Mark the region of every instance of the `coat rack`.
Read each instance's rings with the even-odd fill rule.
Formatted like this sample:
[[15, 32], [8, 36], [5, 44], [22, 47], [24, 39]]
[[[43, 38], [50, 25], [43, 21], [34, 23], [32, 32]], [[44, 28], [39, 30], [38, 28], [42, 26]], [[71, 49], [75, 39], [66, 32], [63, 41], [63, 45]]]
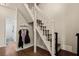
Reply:
[[26, 25], [20, 25], [20, 29], [28, 29], [28, 26]]
[[26, 25], [20, 25], [20, 27], [29, 27]]
[[[27, 25], [20, 25], [20, 30], [19, 30], [19, 42], [18, 42], [18, 47], [22, 47], [23, 48], [25, 42], [25, 44], [30, 43], [29, 30], [28, 30], [28, 26]], [[24, 31], [23, 33], [22, 31]], [[22, 39], [24, 39], [22, 40]], [[25, 33], [26, 33], [26, 34]], [[23, 38], [22, 38], [23, 37]]]

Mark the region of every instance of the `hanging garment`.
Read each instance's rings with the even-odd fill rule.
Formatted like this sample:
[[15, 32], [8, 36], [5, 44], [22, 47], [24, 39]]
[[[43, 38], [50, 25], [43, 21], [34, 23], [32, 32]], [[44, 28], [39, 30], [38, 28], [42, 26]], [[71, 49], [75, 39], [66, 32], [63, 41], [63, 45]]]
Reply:
[[26, 31], [25, 42], [25, 44], [30, 43], [29, 31], [27, 29]]
[[24, 29], [20, 30], [23, 32], [21, 33], [23, 44], [25, 42], [26, 30]]
[[18, 47], [22, 47], [23, 49], [23, 43], [21, 33], [21, 29], [19, 32], [19, 40]]

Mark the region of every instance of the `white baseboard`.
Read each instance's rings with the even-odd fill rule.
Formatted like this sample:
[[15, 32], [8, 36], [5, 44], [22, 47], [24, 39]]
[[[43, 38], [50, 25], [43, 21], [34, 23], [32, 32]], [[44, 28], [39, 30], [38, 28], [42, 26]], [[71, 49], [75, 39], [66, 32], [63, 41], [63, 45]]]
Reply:
[[33, 44], [29, 44], [31, 45], [27, 45], [26, 47], [21, 48], [17, 48], [16, 51], [24, 50], [25, 49], [29, 48], [33, 46]]
[[72, 46], [68, 45], [63, 45], [63, 48], [62, 49], [67, 51], [74, 52], [72, 50]]

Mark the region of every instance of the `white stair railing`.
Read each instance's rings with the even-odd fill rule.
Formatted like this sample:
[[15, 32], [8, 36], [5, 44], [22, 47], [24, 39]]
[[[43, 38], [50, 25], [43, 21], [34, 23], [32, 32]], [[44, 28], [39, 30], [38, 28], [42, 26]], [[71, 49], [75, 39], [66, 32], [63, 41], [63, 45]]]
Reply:
[[43, 34], [39, 27], [36, 28], [36, 29], [43, 41], [51, 55], [52, 55], [50, 46], [50, 42], [45, 40], [46, 39], [48, 39], [44, 36], [43, 35]]
[[[47, 25], [47, 22], [44, 20], [50, 20], [52, 18], [50, 18], [44, 14], [40, 8], [35, 4], [35, 10], [37, 13], [37, 19], [39, 19], [43, 21], [43, 22], [50, 31], [51, 31], [52, 35], [52, 48], [51, 46], [52, 51], [51, 54], [54, 55], [55, 53], [55, 45], [54, 32], [54, 27], [55, 23], [54, 25], [54, 19], [50, 25]], [[52, 26], [52, 27], [51, 28], [51, 26]]]

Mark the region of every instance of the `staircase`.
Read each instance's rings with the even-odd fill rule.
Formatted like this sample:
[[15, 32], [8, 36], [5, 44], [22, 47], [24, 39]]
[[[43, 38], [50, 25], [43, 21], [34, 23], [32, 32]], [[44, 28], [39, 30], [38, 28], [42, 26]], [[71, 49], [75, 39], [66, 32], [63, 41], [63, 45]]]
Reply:
[[[43, 22], [42, 21], [42, 20], [37, 19], [37, 31], [45, 44], [48, 49], [51, 55], [52, 53], [51, 54], [52, 51], [52, 33], [48, 32], [51, 30], [47, 30], [47, 29]], [[55, 38], [55, 55], [58, 55], [58, 51], [59, 52], [61, 48], [59, 43], [58, 42], [58, 33], [56, 32], [54, 32], [56, 37]]]
[[47, 30], [45, 24], [44, 26], [44, 22], [43, 24], [42, 21], [37, 19], [37, 26], [36, 30], [39, 34], [47, 48], [51, 55], [52, 53], [51, 54], [52, 51], [52, 34], [49, 33], [49, 30]]
[[[36, 30], [40, 36], [44, 43], [47, 48], [47, 50], [51, 53], [49, 54], [54, 55], [54, 48], [52, 51], [52, 48], [56, 45], [51, 44], [54, 42], [52, 42], [53, 38], [53, 33], [50, 27], [47, 23], [48, 22], [44, 20], [48, 19], [49, 20], [42, 12], [37, 6], [35, 6], [36, 18], [36, 22], [37, 26], [36, 24]], [[52, 26], [52, 25], [51, 24], [51, 26]]]
[[[35, 23], [37, 24], [33, 26], [36, 28], [33, 28], [37, 31], [35, 32], [38, 32], [39, 35], [47, 48], [51, 55], [55, 55], [55, 46], [54, 48], [55, 44], [52, 42], [56, 42], [52, 40], [56, 40], [54, 38], [54, 32], [52, 32], [48, 27], [50, 26], [47, 26], [45, 22], [42, 20], [48, 18], [46, 17], [42, 14], [41, 15], [41, 10], [40, 13], [37, 7], [38, 6], [34, 6], [35, 9], [33, 9], [27, 8], [29, 6], [25, 4], [23, 5], [28, 9], [28, 11], [32, 18], [34, 22]], [[60, 47], [60, 44], [55, 45], [59, 47]], [[35, 10], [35, 14], [33, 14], [34, 12]], [[36, 16], [34, 15], [36, 14]], [[35, 16], [35, 19], [34, 17]], [[52, 25], [51, 24], [51, 26], [52, 26]], [[57, 51], [58, 51], [58, 50], [57, 49]]]

